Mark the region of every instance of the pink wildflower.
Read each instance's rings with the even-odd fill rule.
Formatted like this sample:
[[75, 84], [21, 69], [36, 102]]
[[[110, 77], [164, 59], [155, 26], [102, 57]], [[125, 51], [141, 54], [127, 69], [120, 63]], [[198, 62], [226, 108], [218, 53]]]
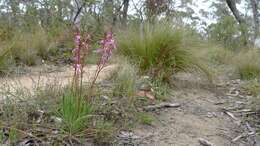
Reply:
[[100, 64], [104, 64], [108, 61], [112, 54], [112, 52], [115, 48], [116, 50], [116, 45], [115, 41], [113, 37], [113, 33], [112, 32], [108, 32], [105, 34], [105, 38], [104, 39], [100, 41], [101, 46], [102, 44], [102, 49], [98, 49], [97, 52], [100, 52], [102, 54], [100, 62]]
[[111, 32], [107, 32], [104, 37], [104, 39], [100, 41], [100, 43], [102, 46], [102, 48], [97, 49], [96, 52], [101, 54], [101, 58], [100, 58], [96, 72], [93, 80], [91, 86], [92, 89], [94, 85], [94, 84], [96, 81], [99, 74], [105, 66], [112, 55], [113, 50], [116, 49], [116, 45], [115, 41], [113, 37], [113, 33]]
[[77, 32], [76, 31], [74, 40], [75, 44], [75, 47], [72, 52], [74, 57], [73, 56], [74, 65], [73, 65], [74, 67], [75, 75], [79, 75], [79, 72], [80, 74], [82, 70], [80, 58], [82, 57], [80, 57], [81, 45], [81, 37], [79, 32]]

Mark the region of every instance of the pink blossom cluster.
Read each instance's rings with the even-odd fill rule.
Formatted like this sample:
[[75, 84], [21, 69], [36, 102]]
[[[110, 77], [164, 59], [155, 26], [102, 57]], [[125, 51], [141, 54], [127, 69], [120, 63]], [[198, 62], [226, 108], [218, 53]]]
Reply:
[[75, 47], [72, 52], [73, 54], [73, 61], [74, 61], [73, 65], [75, 73], [76, 76], [80, 75], [83, 71], [84, 64], [84, 60], [89, 50], [90, 46], [90, 35], [88, 34], [84, 37], [82, 38], [79, 31], [78, 30], [75, 34], [75, 35], [74, 39]]
[[[75, 47], [72, 52], [73, 54], [73, 58], [74, 78], [74, 82], [76, 83], [76, 87], [80, 78], [82, 83], [82, 80], [84, 64], [85, 57], [87, 56], [90, 46], [90, 35], [81, 36], [79, 31], [80, 30], [76, 31], [74, 39]], [[101, 54], [100, 60], [99, 60], [93, 81], [92, 80], [91, 88], [93, 87], [96, 81], [99, 74], [105, 66], [112, 55], [113, 50], [116, 49], [116, 45], [114, 37], [112, 32], [110, 31], [106, 33], [105, 34], [104, 39], [100, 40], [101, 48], [96, 50], [98, 51], [97, 52]]]
[[116, 49], [116, 43], [112, 32], [110, 31], [106, 33], [105, 34], [103, 41], [102, 39], [100, 43], [102, 47], [103, 48], [97, 49], [97, 52], [101, 54], [101, 57], [98, 63], [97, 70], [96, 70], [94, 78], [92, 82], [91, 89], [94, 85], [94, 84], [96, 81], [99, 74], [105, 66], [112, 55], [113, 50]]
[[73, 57], [74, 65], [73, 63], [74, 70], [76, 75], [79, 75], [82, 71], [81, 56], [80, 54], [81, 50], [81, 37], [79, 31], [75, 33], [74, 44], [75, 42], [75, 47], [72, 52], [73, 53]]
[[111, 56], [112, 54], [112, 52], [115, 48], [116, 50], [116, 45], [113, 35], [114, 34], [110, 31], [106, 33], [104, 38], [105, 39], [101, 40], [100, 44], [102, 45], [102, 48], [97, 50], [97, 52], [101, 54], [101, 58], [99, 63], [100, 65], [102, 64], [106, 64]]

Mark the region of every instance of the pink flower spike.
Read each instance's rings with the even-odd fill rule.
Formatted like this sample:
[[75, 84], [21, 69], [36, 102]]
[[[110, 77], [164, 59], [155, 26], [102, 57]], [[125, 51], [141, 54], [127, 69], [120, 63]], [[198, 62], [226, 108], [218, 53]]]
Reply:
[[82, 68], [81, 64], [76, 64], [75, 66], [76, 74], [78, 75], [82, 72]]

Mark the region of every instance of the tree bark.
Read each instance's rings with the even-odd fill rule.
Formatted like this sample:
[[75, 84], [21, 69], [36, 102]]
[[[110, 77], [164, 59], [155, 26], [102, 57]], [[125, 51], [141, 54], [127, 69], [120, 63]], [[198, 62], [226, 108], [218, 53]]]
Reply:
[[240, 14], [236, 6], [236, 2], [233, 0], [226, 0], [226, 2], [232, 13], [239, 24], [240, 26], [241, 36], [242, 42], [243, 40], [243, 45], [245, 45], [245, 47], [248, 43], [247, 36], [246, 23], [245, 21]]
[[254, 24], [254, 32], [255, 30], [254, 35], [254, 40], [258, 37], [259, 33], [259, 21], [258, 16], [259, 18], [258, 7], [258, 2], [255, 0], [250, 0], [251, 5], [253, 14]]
[[112, 27], [116, 20], [115, 20], [116, 18], [114, 16], [114, 12], [113, 8], [114, 10], [114, 5], [113, 0], [105, 0], [104, 3], [104, 8], [103, 6], [104, 12], [104, 18], [105, 26]]
[[239, 13], [238, 8], [237, 10], [236, 4], [234, 0], [226, 0], [226, 2], [228, 6], [233, 14], [235, 18], [239, 23], [239, 24], [243, 24], [244, 22], [242, 18]]
[[124, 6], [123, 9], [123, 17], [122, 22], [123, 26], [127, 26], [127, 19], [129, 4], [129, 0], [124, 0], [123, 5]]
[[78, 18], [78, 17], [80, 14], [82, 10], [85, 6], [86, 5], [86, 1], [85, 0], [81, 6], [80, 7], [78, 2], [79, 1], [75, 0], [75, 2], [77, 6], [77, 11], [73, 19], [73, 23], [75, 24], [80, 22], [76, 22]]

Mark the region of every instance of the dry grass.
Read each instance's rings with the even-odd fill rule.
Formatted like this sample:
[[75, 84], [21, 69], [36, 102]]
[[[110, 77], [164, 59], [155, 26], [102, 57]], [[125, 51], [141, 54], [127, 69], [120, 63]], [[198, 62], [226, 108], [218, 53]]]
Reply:
[[243, 50], [245, 51], [241, 51], [238, 55], [234, 57], [233, 63], [235, 66], [242, 79], [259, 79], [260, 77], [260, 51], [258, 50]]
[[144, 74], [150, 74], [154, 78], [168, 82], [173, 73], [180, 71], [194, 70], [199, 70], [205, 72], [206, 70], [200, 63], [192, 54], [190, 50], [195, 46], [190, 46], [185, 42], [190, 40], [189, 39], [184, 30], [177, 27], [173, 27], [171, 24], [165, 23], [162, 28], [162, 24], [154, 24], [156, 25], [145, 24], [142, 31], [139, 28], [131, 27], [126, 31], [120, 32], [117, 37], [118, 43], [119, 53], [127, 57], [132, 63], [137, 64], [140, 70]]

